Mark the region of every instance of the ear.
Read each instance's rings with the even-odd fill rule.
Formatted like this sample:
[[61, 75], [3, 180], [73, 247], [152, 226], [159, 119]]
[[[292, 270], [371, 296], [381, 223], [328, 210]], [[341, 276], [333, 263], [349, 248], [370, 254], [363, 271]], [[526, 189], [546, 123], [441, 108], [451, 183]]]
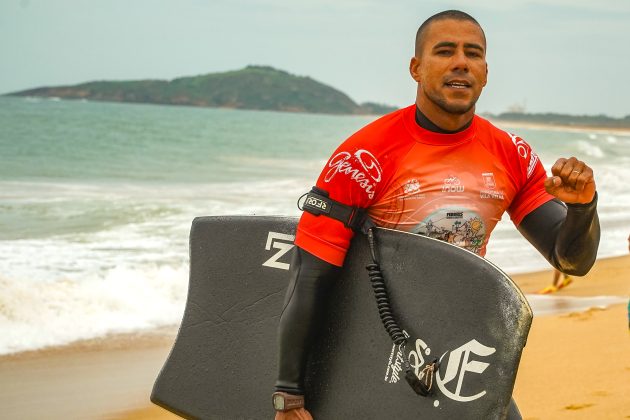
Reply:
[[409, 71], [411, 76], [416, 82], [420, 83], [421, 78], [420, 77], [420, 59], [415, 56], [411, 58], [409, 67]]

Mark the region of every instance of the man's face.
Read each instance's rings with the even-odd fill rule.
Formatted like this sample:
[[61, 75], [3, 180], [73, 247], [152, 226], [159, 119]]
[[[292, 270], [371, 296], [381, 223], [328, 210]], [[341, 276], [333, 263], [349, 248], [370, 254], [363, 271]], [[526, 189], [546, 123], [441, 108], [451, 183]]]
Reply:
[[485, 39], [481, 29], [474, 22], [446, 19], [433, 22], [425, 32], [424, 41], [418, 56], [412, 58], [410, 69], [413, 78], [419, 83], [418, 94], [419, 106], [424, 102], [429, 106], [436, 105], [438, 109], [450, 114], [461, 115], [473, 110], [474, 106], [487, 82], [487, 65], [485, 57]]

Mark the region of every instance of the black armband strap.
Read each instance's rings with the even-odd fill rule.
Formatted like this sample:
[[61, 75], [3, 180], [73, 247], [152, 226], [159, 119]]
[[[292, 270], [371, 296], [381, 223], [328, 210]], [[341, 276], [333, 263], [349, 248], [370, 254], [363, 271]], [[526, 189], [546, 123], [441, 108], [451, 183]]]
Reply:
[[347, 227], [357, 232], [367, 230], [366, 226], [371, 225], [366, 209], [346, 205], [330, 198], [328, 192], [324, 190], [314, 186], [311, 191], [301, 196], [297, 203], [300, 210], [306, 211], [316, 216], [323, 215], [332, 218], [341, 222]]

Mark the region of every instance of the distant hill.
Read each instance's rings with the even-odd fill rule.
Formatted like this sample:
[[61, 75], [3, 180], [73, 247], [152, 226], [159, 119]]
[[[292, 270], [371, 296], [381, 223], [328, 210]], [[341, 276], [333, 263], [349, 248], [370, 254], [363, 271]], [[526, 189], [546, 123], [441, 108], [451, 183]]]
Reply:
[[308, 77], [293, 75], [287, 72], [266, 66], [248, 66], [241, 70], [179, 78], [171, 80], [109, 81], [90, 82], [72, 86], [43, 87], [8, 94], [14, 96], [32, 96], [55, 97], [67, 99], [85, 99], [98, 101], [129, 102], [243, 109], [336, 114], [383, 114], [393, 111], [394, 107], [373, 103], [357, 104], [344, 93]]

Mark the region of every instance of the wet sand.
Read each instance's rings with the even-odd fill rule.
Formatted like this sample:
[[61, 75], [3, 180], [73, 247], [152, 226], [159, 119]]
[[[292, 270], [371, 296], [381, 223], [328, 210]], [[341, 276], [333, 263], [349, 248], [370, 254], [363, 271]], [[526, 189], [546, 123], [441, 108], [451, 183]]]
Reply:
[[[0, 357], [0, 401], [3, 419], [174, 419], [178, 417], [150, 403], [149, 398], [153, 382], [169, 352], [176, 330], [169, 329], [147, 334], [125, 335], [78, 343], [58, 348]], [[591, 309], [585, 312], [535, 317], [519, 370], [514, 396], [525, 419], [617, 419], [630, 418], [630, 335], [625, 303], [603, 309]], [[576, 278], [572, 284], [555, 294], [559, 296], [630, 296], [630, 257], [618, 257], [598, 261], [592, 271], [585, 278]], [[514, 279], [525, 293], [532, 293], [551, 283], [551, 271], [514, 275]]]

